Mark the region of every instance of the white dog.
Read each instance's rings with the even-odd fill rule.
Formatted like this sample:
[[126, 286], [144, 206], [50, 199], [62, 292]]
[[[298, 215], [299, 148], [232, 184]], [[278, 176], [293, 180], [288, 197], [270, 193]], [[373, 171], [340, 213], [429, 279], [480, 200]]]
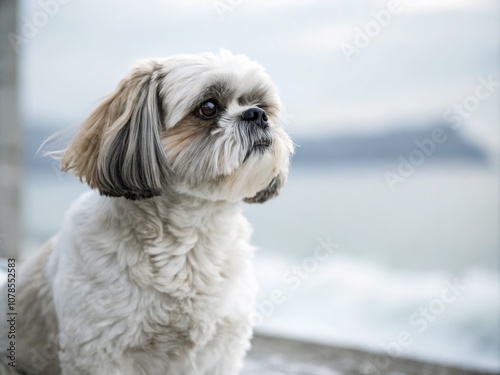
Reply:
[[[185, 55], [139, 61], [118, 87], [86, 120], [67, 149], [62, 152], [62, 169], [73, 173], [95, 190], [85, 194], [71, 206], [60, 232], [18, 270], [16, 293], [17, 328], [15, 342], [16, 367], [30, 374], [99, 375], [187, 375], [194, 374], [231, 375], [239, 373], [249, 342], [256, 287], [251, 261], [253, 249], [249, 244], [250, 229], [238, 206], [239, 201], [261, 203], [277, 195], [286, 178], [293, 145], [282, 126], [282, 107], [276, 89], [260, 65], [243, 56], [222, 51], [218, 54]], [[0, 339], [4, 363], [9, 344], [4, 320]]]

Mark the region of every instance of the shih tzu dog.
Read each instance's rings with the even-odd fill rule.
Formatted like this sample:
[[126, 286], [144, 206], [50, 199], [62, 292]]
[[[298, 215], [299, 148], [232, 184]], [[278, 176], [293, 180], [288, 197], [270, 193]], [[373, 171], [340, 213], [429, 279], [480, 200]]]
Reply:
[[[239, 209], [239, 202], [261, 203], [276, 196], [286, 180], [293, 144], [282, 126], [282, 106], [275, 87], [260, 65], [244, 56], [222, 50], [219, 54], [184, 55], [139, 61], [117, 88], [89, 117], [61, 156], [62, 170], [72, 172], [95, 190], [82, 195], [70, 208], [60, 232], [18, 270], [16, 303], [17, 327], [15, 343], [17, 368], [29, 374], [100, 375], [234, 375], [238, 373], [249, 344], [256, 288], [251, 260], [254, 249], [249, 245], [250, 227]], [[1, 342], [4, 353], [9, 347], [6, 322], [2, 322]]]

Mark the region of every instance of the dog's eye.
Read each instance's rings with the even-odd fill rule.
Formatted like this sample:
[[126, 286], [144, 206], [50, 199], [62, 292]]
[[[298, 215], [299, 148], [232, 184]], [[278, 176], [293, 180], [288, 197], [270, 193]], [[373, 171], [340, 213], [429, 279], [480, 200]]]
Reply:
[[215, 101], [211, 100], [207, 100], [200, 106], [199, 113], [202, 118], [206, 119], [210, 119], [217, 115], [219, 110], [219, 109]]

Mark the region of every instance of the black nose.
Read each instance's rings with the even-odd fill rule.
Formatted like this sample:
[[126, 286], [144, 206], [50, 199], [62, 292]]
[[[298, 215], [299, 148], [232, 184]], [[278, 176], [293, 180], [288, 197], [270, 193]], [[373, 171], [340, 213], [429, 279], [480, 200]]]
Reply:
[[263, 129], [267, 128], [269, 126], [268, 121], [267, 123], [268, 119], [266, 112], [262, 109], [257, 107], [253, 107], [244, 111], [241, 115], [242, 119], [253, 122], [255, 124], [259, 126]]

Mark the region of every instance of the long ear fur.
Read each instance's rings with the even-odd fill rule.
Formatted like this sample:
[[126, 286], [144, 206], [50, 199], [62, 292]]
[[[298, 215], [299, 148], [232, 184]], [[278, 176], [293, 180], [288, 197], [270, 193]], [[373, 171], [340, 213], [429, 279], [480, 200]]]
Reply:
[[243, 202], [250, 203], [263, 203], [270, 199], [274, 198], [278, 195], [280, 190], [284, 184], [286, 179], [285, 175], [282, 172], [272, 179], [268, 186], [264, 190], [260, 191], [254, 196], [250, 198], [245, 198]]
[[120, 83], [114, 93], [101, 104], [82, 125], [79, 131], [64, 153], [62, 159], [62, 170], [72, 172], [91, 187], [99, 190], [101, 194], [114, 197], [124, 197], [131, 200], [148, 198], [160, 195], [168, 180], [168, 171], [167, 160], [161, 144], [162, 116], [159, 86], [162, 76], [158, 68], [158, 64], [153, 61], [143, 61]]

